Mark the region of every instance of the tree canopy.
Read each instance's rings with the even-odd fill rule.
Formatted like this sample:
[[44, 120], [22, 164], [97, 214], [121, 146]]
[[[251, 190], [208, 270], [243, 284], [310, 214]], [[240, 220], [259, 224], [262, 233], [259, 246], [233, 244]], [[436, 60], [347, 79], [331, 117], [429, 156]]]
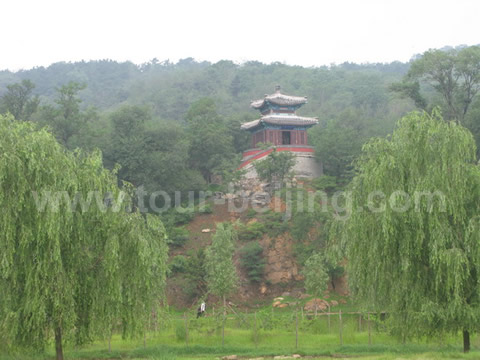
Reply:
[[0, 116], [0, 204], [2, 211], [0, 222], [0, 328], [6, 344], [42, 350], [54, 336], [58, 360], [63, 357], [62, 345], [65, 341], [82, 344], [96, 337], [108, 337], [119, 323], [125, 336], [132, 336], [144, 331], [151, 312], [162, 298], [165, 282], [167, 248], [164, 227], [157, 218], [129, 212], [128, 187], [123, 190], [118, 188], [115, 174], [103, 168], [100, 152], [90, 154], [80, 151], [73, 153], [66, 150], [45, 130], [37, 130], [33, 124], [16, 122], [10, 117]]
[[343, 237], [333, 236], [338, 240], [342, 237], [347, 250], [349, 282], [354, 295], [364, 301], [369, 310], [388, 311], [392, 331], [403, 337], [463, 331], [464, 337], [464, 350], [469, 351], [469, 333], [479, 330], [480, 298], [479, 276], [480, 270], [480, 220], [478, 216], [480, 209], [480, 174], [475, 155], [475, 144], [469, 131], [453, 122], [445, 122], [436, 109], [431, 115], [424, 113], [412, 113], [401, 119], [396, 130], [391, 137], [371, 140], [364, 147], [362, 155], [356, 163], [356, 174], [351, 185], [352, 214], [343, 226]]

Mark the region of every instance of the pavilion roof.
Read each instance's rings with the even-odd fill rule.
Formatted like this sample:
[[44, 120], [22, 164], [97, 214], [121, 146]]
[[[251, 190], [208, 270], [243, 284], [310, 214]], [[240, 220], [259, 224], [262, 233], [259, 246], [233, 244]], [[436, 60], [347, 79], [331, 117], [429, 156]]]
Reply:
[[298, 116], [294, 115], [273, 114], [269, 114], [264, 116], [259, 119], [242, 124], [241, 127], [244, 130], [248, 130], [253, 129], [261, 124], [282, 125], [303, 126], [307, 127], [315, 125], [319, 122], [316, 118]]
[[307, 97], [295, 96], [288, 95], [280, 93], [280, 87], [277, 85], [275, 93], [270, 95], [266, 95], [263, 99], [256, 100], [251, 102], [250, 106], [255, 109], [260, 109], [269, 103], [281, 106], [291, 106], [302, 105], [307, 103]]

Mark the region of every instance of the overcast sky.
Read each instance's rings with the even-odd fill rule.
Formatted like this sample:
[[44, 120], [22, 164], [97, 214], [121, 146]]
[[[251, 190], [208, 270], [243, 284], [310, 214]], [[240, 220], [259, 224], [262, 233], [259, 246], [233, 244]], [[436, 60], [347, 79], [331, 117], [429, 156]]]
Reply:
[[175, 61], [188, 57], [215, 62], [224, 58], [238, 62], [256, 60], [268, 63], [278, 61], [293, 65], [317, 66], [348, 61], [357, 63], [374, 62], [408, 61], [412, 55], [447, 45], [480, 44], [480, 0], [390, 0], [337, 0], [325, 1], [287, 0], [263, 1], [238, 0], [234, 1], [134, 0], [3, 0], [0, 5], [0, 69], [16, 70], [49, 65], [53, 62], [107, 59], [122, 61], [129, 60], [138, 64], [154, 59]]

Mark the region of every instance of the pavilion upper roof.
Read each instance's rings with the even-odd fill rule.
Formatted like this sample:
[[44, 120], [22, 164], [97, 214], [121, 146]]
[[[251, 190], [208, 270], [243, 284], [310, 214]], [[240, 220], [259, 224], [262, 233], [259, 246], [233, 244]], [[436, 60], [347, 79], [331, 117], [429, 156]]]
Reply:
[[279, 125], [287, 125], [303, 127], [309, 127], [317, 124], [319, 122], [316, 118], [296, 116], [297, 115], [279, 114], [270, 114], [263, 116], [259, 119], [242, 124], [241, 127], [244, 130], [250, 130], [256, 128], [262, 124]]
[[280, 86], [276, 86], [275, 93], [270, 95], [266, 95], [263, 99], [252, 101], [250, 106], [255, 109], [260, 109], [264, 107], [268, 104], [274, 104], [280, 106], [295, 106], [302, 105], [307, 103], [307, 97], [293, 96], [288, 95], [280, 93]]

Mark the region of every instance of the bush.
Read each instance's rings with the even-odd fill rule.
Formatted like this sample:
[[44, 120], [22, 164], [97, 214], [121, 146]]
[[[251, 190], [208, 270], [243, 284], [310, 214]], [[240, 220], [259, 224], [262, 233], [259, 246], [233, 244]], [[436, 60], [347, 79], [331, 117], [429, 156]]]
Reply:
[[213, 213], [213, 208], [211, 204], [209, 203], [204, 203], [202, 207], [199, 207], [199, 212], [202, 213], [209, 214]]
[[334, 176], [323, 175], [323, 176], [317, 178], [312, 181], [313, 188], [314, 186], [316, 190], [317, 190], [329, 192], [334, 191], [337, 189], [337, 178]]
[[257, 222], [254, 223], [246, 225], [244, 224], [240, 224], [237, 230], [237, 235], [239, 240], [244, 241], [248, 241], [256, 239], [261, 238], [266, 231], [265, 226], [264, 224]]
[[168, 232], [168, 236], [170, 244], [175, 247], [180, 247], [182, 246], [188, 241], [189, 237], [189, 233], [187, 229], [183, 227], [172, 227]]
[[263, 277], [265, 262], [262, 255], [264, 250], [258, 242], [258, 241], [254, 241], [247, 244], [240, 250], [241, 262], [242, 266], [246, 269], [248, 277], [251, 282], [260, 282]]
[[246, 216], [248, 219], [252, 219], [253, 218], [257, 215], [257, 211], [255, 209], [251, 208], [250, 207], [247, 211]]
[[263, 215], [263, 221], [267, 232], [270, 237], [276, 237], [282, 234], [288, 230], [288, 222], [284, 220], [284, 213], [274, 212], [268, 212]]
[[179, 225], [186, 224], [193, 220], [195, 216], [195, 211], [194, 207], [188, 207], [190, 208], [185, 208], [181, 210], [181, 213], [177, 208], [174, 212], [174, 221], [176, 225]]
[[296, 213], [292, 220], [291, 230], [291, 234], [294, 239], [298, 241], [303, 240], [307, 237], [308, 233], [315, 223], [314, 214], [306, 212], [302, 213]]
[[171, 271], [173, 274], [178, 273], [182, 273], [186, 272], [188, 264], [188, 260], [185, 256], [181, 255], [174, 256], [169, 266]]

